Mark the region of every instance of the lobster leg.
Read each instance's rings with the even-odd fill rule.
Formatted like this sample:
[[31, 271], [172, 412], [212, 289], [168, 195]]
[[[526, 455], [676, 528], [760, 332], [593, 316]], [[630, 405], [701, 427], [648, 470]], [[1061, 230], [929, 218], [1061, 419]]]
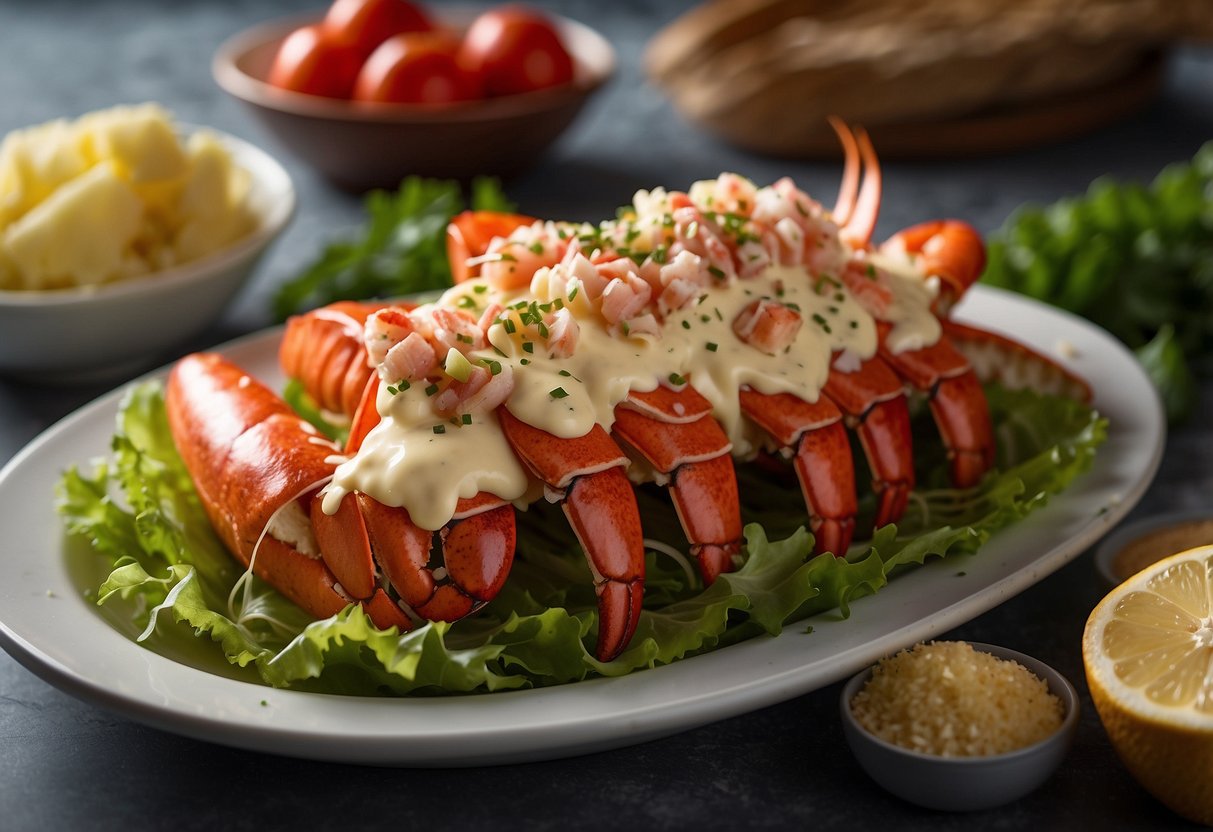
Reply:
[[[311, 519], [322, 555], [344, 589], [360, 598], [374, 585], [376, 564], [405, 603], [419, 616], [431, 620], [455, 621], [479, 609], [500, 591], [512, 565], [516, 539], [513, 507], [498, 498], [483, 493], [457, 503], [454, 519], [436, 534], [415, 525], [404, 508], [386, 506], [365, 494], [346, 495], [333, 515], [323, 514], [317, 497], [312, 504]], [[378, 375], [371, 375], [356, 409], [346, 450], [353, 454], [379, 419], [375, 404], [379, 383]]]
[[733, 559], [741, 549], [741, 521], [737, 484], [727, 436], [712, 416], [710, 403], [689, 385], [677, 391], [661, 386], [648, 393], [631, 393], [625, 402], [616, 407], [613, 431], [638, 452], [660, 473], [668, 477], [670, 493], [681, 523], [706, 584], [711, 584], [721, 572], [733, 570]]
[[599, 425], [580, 438], [562, 439], [526, 424], [501, 407], [497, 413], [506, 437], [525, 465], [551, 490], [560, 495], [561, 505], [586, 555], [599, 601], [599, 629], [596, 654], [600, 661], [610, 661], [623, 651], [635, 630], [641, 609], [645, 568], [643, 538], [634, 491], [623, 469], [628, 459]]
[[976, 374], [967, 360], [945, 337], [928, 347], [894, 354], [883, 345], [890, 325], [882, 322], [879, 326], [881, 348], [880, 355], [903, 379], [927, 395], [930, 408], [948, 452], [951, 480], [955, 487], [964, 488], [975, 486], [994, 464], [994, 436], [988, 405]]
[[[515, 547], [514, 507], [490, 497], [483, 499], [470, 516], [454, 520], [436, 534], [414, 525], [405, 509], [385, 506], [364, 494], [356, 494], [358, 511], [365, 522], [363, 534], [377, 562], [404, 602], [420, 616], [430, 620], [455, 621], [479, 609], [499, 592], [509, 574]], [[441, 565], [431, 565], [435, 547], [441, 555]], [[460, 501], [461, 509], [472, 501]]]
[[837, 356], [823, 391], [843, 412], [854, 425], [873, 475], [873, 487], [878, 500], [875, 522], [877, 527], [896, 521], [904, 512], [915, 481], [913, 466], [911, 432], [908, 406], [900, 380], [884, 361], [877, 357], [865, 361], [854, 372], [843, 372], [837, 369]]
[[765, 395], [744, 387], [739, 393], [743, 413], [784, 447], [795, 449], [795, 466], [809, 514], [817, 552], [831, 552], [839, 556], [845, 555], [854, 534], [857, 505], [853, 463], [849, 443], [838, 406], [823, 395], [814, 404], [789, 394]]

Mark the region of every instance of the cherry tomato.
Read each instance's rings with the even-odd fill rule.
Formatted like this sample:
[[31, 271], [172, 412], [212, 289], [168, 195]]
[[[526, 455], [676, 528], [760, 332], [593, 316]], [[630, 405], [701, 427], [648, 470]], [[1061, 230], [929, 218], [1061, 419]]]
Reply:
[[461, 60], [471, 69], [481, 74], [488, 95], [511, 95], [569, 83], [574, 75], [573, 62], [553, 25], [541, 14], [519, 6], [506, 6], [485, 12], [475, 19], [465, 36], [460, 53]]
[[331, 39], [319, 25], [310, 25], [295, 30], [282, 43], [277, 53], [267, 81], [274, 86], [307, 94], [337, 98], [348, 98], [362, 63], [362, 57], [354, 48]]
[[441, 33], [408, 33], [394, 36], [383, 42], [365, 62], [354, 86], [353, 99], [363, 101], [420, 104], [448, 104], [482, 97], [482, 88], [476, 75], [466, 70], [457, 60], [458, 42]]
[[323, 25], [334, 38], [355, 47], [365, 56], [369, 56], [379, 45], [390, 37], [401, 33], [431, 31], [434, 27], [421, 9], [406, 0], [335, 0], [324, 18]]

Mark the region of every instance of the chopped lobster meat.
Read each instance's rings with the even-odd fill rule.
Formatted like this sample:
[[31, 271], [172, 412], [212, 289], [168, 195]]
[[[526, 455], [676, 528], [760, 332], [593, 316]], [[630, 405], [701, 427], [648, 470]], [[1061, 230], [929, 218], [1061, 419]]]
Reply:
[[649, 301], [652, 291], [648, 283], [632, 272], [620, 277], [616, 277], [608, 283], [601, 296], [601, 313], [606, 322], [614, 324], [632, 318], [642, 312]]
[[382, 363], [390, 350], [416, 330], [407, 310], [397, 307], [388, 307], [379, 310], [368, 316], [365, 322], [363, 338], [367, 353], [367, 366], [375, 367]]
[[740, 339], [759, 350], [770, 355], [775, 355], [787, 348], [793, 341], [802, 323], [801, 316], [795, 311], [780, 303], [770, 300], [757, 300], [746, 307], [733, 322], [733, 329]]
[[484, 348], [486, 343], [484, 331], [472, 316], [459, 310], [436, 308], [431, 312], [434, 324], [432, 337], [436, 345], [441, 346], [444, 350], [453, 348], [465, 354], [470, 351]]
[[504, 365], [499, 373], [493, 374], [488, 368], [474, 364], [466, 381], [453, 381], [443, 390], [433, 397], [433, 406], [436, 413], [445, 417], [494, 410], [506, 401], [513, 389], [514, 383], [512, 367]]
[[532, 225], [515, 229], [506, 241], [496, 237], [490, 244], [487, 252], [480, 261], [480, 275], [497, 289], [516, 289], [528, 286], [534, 273], [540, 268], [554, 266], [562, 260], [567, 243], [561, 239], [553, 224], [537, 222]]
[[567, 308], [562, 308], [548, 316], [547, 325], [549, 334], [547, 341], [549, 355], [554, 358], [567, 358], [572, 356], [576, 348], [580, 331], [579, 325], [572, 316]]
[[394, 381], [402, 380], [419, 381], [425, 378], [434, 371], [438, 363], [438, 358], [432, 346], [420, 334], [413, 332], [389, 349], [381, 364], [385, 378]]

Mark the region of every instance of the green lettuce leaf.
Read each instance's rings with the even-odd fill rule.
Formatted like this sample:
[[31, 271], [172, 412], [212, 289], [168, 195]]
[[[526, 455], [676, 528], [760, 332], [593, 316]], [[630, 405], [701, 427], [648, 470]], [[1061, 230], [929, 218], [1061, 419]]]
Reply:
[[[266, 684], [359, 695], [483, 692], [567, 683], [595, 675], [615, 676], [679, 660], [762, 634], [777, 635], [790, 623], [831, 609], [847, 617], [852, 600], [877, 591], [899, 571], [934, 557], [974, 552], [996, 531], [1018, 521], [1085, 471], [1105, 435], [1106, 425], [1090, 408], [1068, 400], [990, 387], [987, 392], [999, 432], [1000, 467], [975, 489], [920, 488], [900, 525], [877, 529], [867, 547], [855, 547], [847, 558], [812, 554], [813, 536], [789, 519], [803, 517], [803, 504], [791, 469], [782, 476], [748, 465], [737, 470], [748, 518], [743, 563], [705, 589], [691, 569], [654, 549], [648, 553], [645, 606], [630, 646], [620, 657], [604, 664], [592, 656], [598, 615], [589, 571], [559, 508], [541, 503], [518, 515], [519, 547], [512, 573], [501, 593], [477, 615], [452, 624], [432, 623], [406, 633], [378, 630], [355, 604], [327, 620], [313, 621], [265, 583], [241, 570], [215, 537], [170, 438], [159, 384], [151, 382], [132, 388], [122, 403], [111, 456], [87, 475], [73, 469], [62, 475], [57, 503], [69, 533], [85, 538], [113, 569], [97, 591], [98, 603], [116, 609], [142, 628], [140, 643], [172, 655], [183, 627], [213, 643], [231, 665], [253, 667]], [[680, 526], [665, 494], [647, 485], [637, 490], [648, 536], [669, 545], [682, 541]], [[922, 443], [923, 483], [946, 482], [938, 439]], [[291, 394], [306, 414], [307, 402]]]

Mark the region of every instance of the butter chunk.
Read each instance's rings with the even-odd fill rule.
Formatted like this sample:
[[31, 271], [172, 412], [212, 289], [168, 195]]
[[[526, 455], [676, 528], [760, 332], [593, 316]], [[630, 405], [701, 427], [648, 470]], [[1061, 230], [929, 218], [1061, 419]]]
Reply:
[[122, 274], [127, 248], [140, 229], [144, 207], [130, 185], [123, 181], [113, 162], [102, 162], [64, 185], [6, 229], [1, 243], [5, 255], [17, 268], [27, 289], [53, 288], [64, 285], [95, 285]]
[[86, 171], [92, 164], [76, 141], [73, 126], [65, 121], [59, 120], [9, 133], [0, 146], [0, 227], [18, 219], [65, 183]]
[[116, 162], [126, 174], [125, 178], [134, 183], [155, 182], [180, 178], [187, 173], [189, 165], [167, 112], [152, 103], [130, 107], [118, 107], [88, 115], [80, 119], [78, 127], [85, 145], [91, 149], [97, 160], [110, 159]]

